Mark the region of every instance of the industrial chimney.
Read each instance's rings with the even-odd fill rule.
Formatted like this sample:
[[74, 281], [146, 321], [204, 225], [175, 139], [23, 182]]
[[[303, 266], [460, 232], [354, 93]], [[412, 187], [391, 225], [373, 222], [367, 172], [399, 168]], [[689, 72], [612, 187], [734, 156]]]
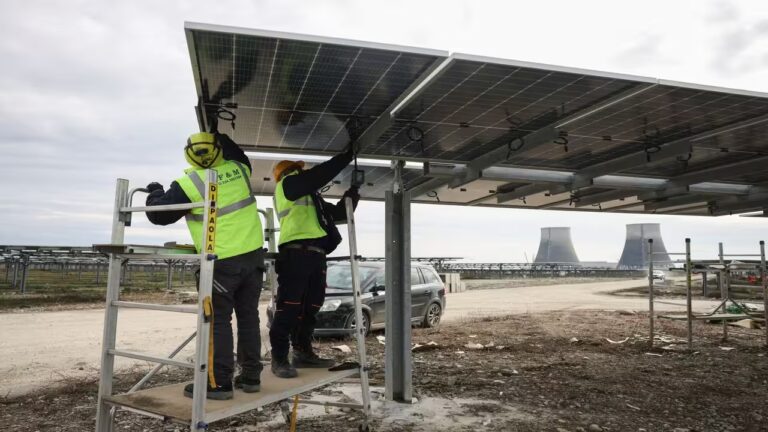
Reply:
[[654, 264], [670, 263], [671, 261], [660, 233], [660, 224], [656, 223], [649, 223], [645, 224], [628, 224], [626, 227], [626, 239], [623, 251], [618, 264], [618, 269], [640, 269], [648, 267], [648, 240], [653, 238], [653, 258]]
[[535, 258], [534, 263], [579, 263], [571, 238], [570, 227], [546, 227], [541, 229], [541, 238], [539, 248]]

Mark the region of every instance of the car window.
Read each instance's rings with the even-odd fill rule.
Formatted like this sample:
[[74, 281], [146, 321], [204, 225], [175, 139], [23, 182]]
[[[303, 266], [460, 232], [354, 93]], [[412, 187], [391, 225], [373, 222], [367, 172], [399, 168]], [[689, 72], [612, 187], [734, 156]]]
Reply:
[[[351, 265], [338, 264], [340, 265], [333, 265], [328, 267], [326, 277], [327, 286], [332, 288], [352, 290]], [[377, 268], [371, 267], [366, 267], [360, 266], [359, 268], [361, 281], [361, 286], [365, 287], [367, 283], [376, 273]]]
[[374, 282], [373, 286], [376, 286], [383, 287], [386, 285], [385, 282], [385, 272], [381, 271], [376, 273]]
[[421, 270], [425, 280], [425, 283], [430, 284], [439, 284], [443, 285], [441, 280], [435, 273], [432, 269], [425, 268], [421, 268]]
[[418, 269], [417, 267], [411, 267], [411, 285], [417, 285], [422, 284], [424, 283], [421, 278], [419, 274]]

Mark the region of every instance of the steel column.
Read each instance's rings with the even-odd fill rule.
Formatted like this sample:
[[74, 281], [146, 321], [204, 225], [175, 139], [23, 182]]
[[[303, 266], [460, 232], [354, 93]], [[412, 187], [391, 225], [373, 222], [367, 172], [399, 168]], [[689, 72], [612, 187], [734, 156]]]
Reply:
[[173, 260], [168, 260], [166, 261], [167, 265], [166, 284], [166, 288], [169, 292], [170, 291], [172, 287], [172, 280]]
[[691, 252], [690, 237], [685, 239], [686, 248], [685, 252], [686, 266], [686, 300], [687, 334], [688, 349], [692, 351], [692, 324], [693, 320], [692, 303], [692, 269]]
[[22, 270], [21, 283], [20, 288], [21, 294], [26, 294], [26, 285], [28, 277], [29, 258], [30, 259], [28, 255], [24, 255], [21, 260]]
[[648, 239], [648, 271], [649, 297], [649, 345], [652, 349], [654, 345], [654, 295], [653, 270], [653, 239]]
[[768, 281], [765, 280], [768, 275], [766, 269], [765, 246], [765, 242], [761, 240], [760, 243], [760, 265], [761, 281], [763, 289], [764, 317], [765, 318], [764, 325], [766, 336], [766, 347], [768, 347]]
[[410, 247], [410, 193], [398, 188], [394, 191], [387, 191], [385, 199], [385, 249], [386, 319], [385, 376], [385, 395], [388, 400], [410, 403], [412, 396], [411, 320]]

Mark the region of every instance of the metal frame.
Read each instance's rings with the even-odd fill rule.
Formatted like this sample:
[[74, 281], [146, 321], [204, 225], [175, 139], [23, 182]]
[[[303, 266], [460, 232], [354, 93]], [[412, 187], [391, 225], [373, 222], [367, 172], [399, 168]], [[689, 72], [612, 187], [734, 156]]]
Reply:
[[406, 52], [414, 54], [419, 54], [443, 57], [447, 56], [448, 52], [440, 50], [397, 45], [340, 38], [320, 36], [270, 30], [264, 30], [240, 27], [186, 21], [184, 25], [185, 30], [190, 31], [194, 30], [199, 31], [203, 31], [250, 36], [267, 37], [271, 38], [313, 42], [321, 44], [329, 44], [349, 46], [359, 48]]
[[[691, 256], [691, 239], [685, 238], [686, 247], [684, 253], [666, 253], [670, 255], [685, 255], [686, 286], [685, 318], [687, 325], [687, 347], [689, 351], [693, 351], [693, 320], [721, 320], [723, 327], [723, 341], [728, 339], [728, 322], [730, 317], [727, 313], [727, 305], [729, 301], [738, 308], [745, 317], [755, 317], [754, 313], [750, 312], [745, 306], [732, 298], [730, 292], [730, 269], [724, 258], [731, 256], [736, 257], [759, 257], [760, 261], [756, 263], [754, 268], [760, 272], [763, 297], [765, 322], [768, 324], [768, 286], [765, 253], [765, 242], [760, 240], [760, 254], [725, 254], [722, 242], [718, 243], [718, 261], [697, 261], [706, 264], [719, 263], [718, 276], [718, 283], [720, 287], [722, 300], [712, 312], [694, 314], [692, 307], [692, 277], [694, 261]], [[653, 348], [655, 331], [654, 326], [654, 288], [652, 275], [653, 271], [653, 257], [655, 253], [652, 249], [653, 240], [649, 238], [648, 245], [649, 273], [648, 277], [649, 289], [649, 343]], [[680, 319], [679, 316], [668, 314], [659, 316], [659, 318], [672, 319]], [[765, 326], [765, 337], [766, 347], [768, 347], [768, 326]], [[668, 303], [680, 306], [683, 306], [676, 303]], [[708, 272], [704, 272], [704, 279]], [[722, 310], [722, 315], [717, 314]]]

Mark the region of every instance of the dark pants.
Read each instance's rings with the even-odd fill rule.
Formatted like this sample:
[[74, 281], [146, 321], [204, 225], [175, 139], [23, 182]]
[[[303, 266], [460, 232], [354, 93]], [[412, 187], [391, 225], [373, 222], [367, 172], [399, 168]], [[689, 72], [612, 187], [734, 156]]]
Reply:
[[217, 385], [226, 385], [232, 382], [234, 370], [233, 345], [233, 334], [231, 320], [233, 308], [237, 318], [238, 336], [238, 361], [246, 375], [258, 377], [262, 369], [260, 360], [261, 348], [258, 307], [264, 272], [263, 251], [258, 250], [216, 261], [214, 265], [214, 274], [212, 292], [213, 316], [213, 372]]
[[299, 249], [285, 249], [280, 252], [276, 265], [276, 270], [278, 277], [278, 287], [275, 313], [270, 330], [270, 338], [273, 358], [286, 358], [291, 344], [295, 350], [311, 351], [311, 344], [316, 321], [316, 315], [324, 303], [326, 284], [326, 264], [325, 257], [322, 253]]

